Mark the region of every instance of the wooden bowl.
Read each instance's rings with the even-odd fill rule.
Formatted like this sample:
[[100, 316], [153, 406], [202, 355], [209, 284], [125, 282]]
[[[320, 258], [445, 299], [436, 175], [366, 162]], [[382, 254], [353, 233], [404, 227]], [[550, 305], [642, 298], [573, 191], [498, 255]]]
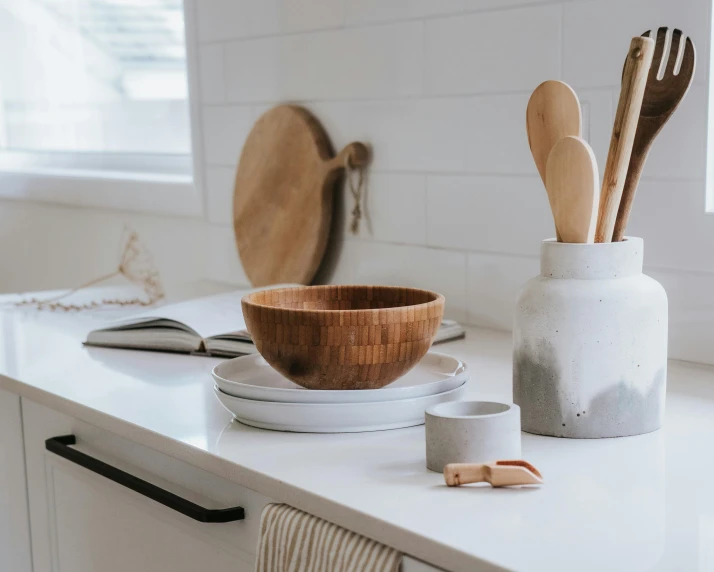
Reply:
[[249, 331], [258, 351], [271, 366], [287, 378], [308, 389], [377, 389], [389, 384], [409, 371], [427, 352], [442, 320], [445, 300], [442, 295], [421, 289], [381, 286], [313, 286], [307, 287], [267, 290], [249, 294], [242, 299], [243, 314]]

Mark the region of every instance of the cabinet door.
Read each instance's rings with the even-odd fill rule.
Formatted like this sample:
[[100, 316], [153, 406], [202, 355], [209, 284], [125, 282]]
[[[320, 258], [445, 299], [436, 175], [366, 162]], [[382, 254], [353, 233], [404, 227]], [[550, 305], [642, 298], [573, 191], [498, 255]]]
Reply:
[[0, 389], [0, 571], [31, 572], [31, 565], [27, 495], [20, 397]]
[[[35, 572], [154, 572], [161, 569], [176, 572], [252, 572], [261, 509], [270, 499], [164, 455], [33, 403], [23, 400]], [[78, 438], [75, 449], [202, 506], [211, 508], [244, 507], [246, 514], [245, 521], [221, 523], [198, 522], [174, 510], [45, 449], [45, 439], [72, 433]]]

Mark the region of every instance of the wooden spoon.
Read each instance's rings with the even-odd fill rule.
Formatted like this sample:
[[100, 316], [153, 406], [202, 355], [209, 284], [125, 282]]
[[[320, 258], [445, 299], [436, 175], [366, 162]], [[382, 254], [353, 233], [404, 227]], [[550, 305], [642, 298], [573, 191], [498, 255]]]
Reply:
[[[553, 80], [542, 82], [533, 92], [528, 103], [526, 113], [526, 125], [529, 145], [538, 170], [544, 185], [546, 184], [546, 164], [551, 150], [558, 140], [566, 136], [581, 136], [582, 125], [581, 110], [577, 95], [571, 87], [564, 82]], [[556, 233], [560, 241], [559, 231], [556, 226]]]
[[594, 239], [600, 194], [598, 173], [596, 159], [592, 150], [586, 141], [579, 137], [567, 136], [558, 141], [553, 148], [547, 161], [546, 176], [546, 186], [552, 211], [563, 242], [572, 243], [592, 243]]
[[447, 464], [444, 469], [444, 476], [446, 484], [450, 487], [481, 482], [487, 482], [496, 487], [521, 485], [542, 484], [544, 479], [538, 470], [528, 462], [520, 460], [506, 460], [482, 464], [460, 463]]
[[[619, 241], [623, 239], [640, 177], [650, 149], [654, 140], [687, 93], [694, 75], [696, 60], [696, 52], [690, 37], [682, 43], [683, 35], [680, 29], [673, 30], [669, 55], [665, 65], [662, 78], [658, 80], [658, 73], [665, 56], [666, 39], [668, 28], [662, 27], [658, 30], [652, 64], [649, 71], [630, 161], [616, 220], [612, 241]], [[676, 63], [681, 54], [681, 64], [679, 70], [676, 69]], [[643, 36], [650, 37], [651, 31], [646, 31]]]
[[603, 180], [596, 234], [596, 242], [611, 242], [631, 154], [648, 74], [651, 65], [654, 49], [654, 40], [639, 36], [632, 39], [624, 69], [620, 94]]

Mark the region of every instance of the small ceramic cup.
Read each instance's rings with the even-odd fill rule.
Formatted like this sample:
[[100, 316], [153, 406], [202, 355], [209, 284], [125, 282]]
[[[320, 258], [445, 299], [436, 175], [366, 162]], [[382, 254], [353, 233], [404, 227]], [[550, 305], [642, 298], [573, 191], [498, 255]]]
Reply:
[[425, 413], [426, 425], [426, 453], [427, 469], [441, 473], [447, 463], [481, 463], [505, 459], [521, 459], [521, 442], [520, 409], [518, 405], [484, 401], [463, 401], [436, 404], [426, 409]]

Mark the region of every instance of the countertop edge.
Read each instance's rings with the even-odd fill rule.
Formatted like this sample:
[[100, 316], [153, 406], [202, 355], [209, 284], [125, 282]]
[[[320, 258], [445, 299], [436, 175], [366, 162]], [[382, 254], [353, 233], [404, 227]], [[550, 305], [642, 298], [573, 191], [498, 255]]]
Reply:
[[447, 570], [457, 572], [500, 572], [508, 570], [491, 562], [454, 549], [371, 516], [367, 513], [360, 512], [305, 490], [297, 488], [267, 474], [256, 472], [241, 465], [143, 427], [0, 374], [0, 389], [7, 391], [135, 442], [276, 500], [290, 505], [393, 547], [406, 554]]

